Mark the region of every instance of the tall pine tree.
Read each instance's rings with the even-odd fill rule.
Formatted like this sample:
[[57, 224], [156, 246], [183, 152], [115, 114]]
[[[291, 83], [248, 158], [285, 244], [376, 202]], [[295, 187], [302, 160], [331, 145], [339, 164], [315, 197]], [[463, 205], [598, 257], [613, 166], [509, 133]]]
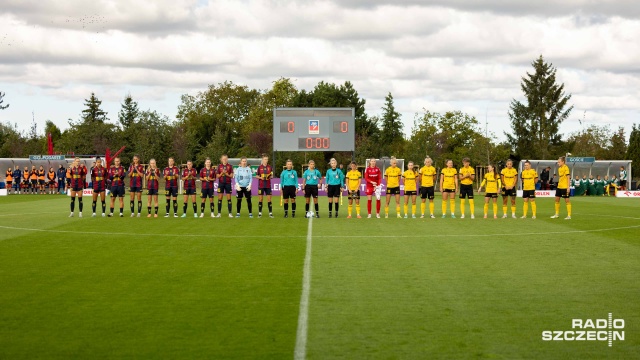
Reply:
[[636, 126], [634, 123], [630, 136], [629, 143], [627, 148], [626, 157], [627, 160], [632, 160], [634, 165], [632, 168], [632, 177], [636, 178], [640, 177], [640, 126]]
[[131, 93], [130, 93], [125, 96], [124, 103], [121, 104], [121, 109], [118, 115], [119, 121], [123, 129], [127, 129], [135, 122], [139, 115], [138, 103], [132, 99]]
[[382, 121], [380, 135], [381, 144], [387, 152], [395, 149], [390, 145], [402, 144], [402, 140], [404, 139], [403, 132], [403, 124], [400, 119], [401, 115], [395, 109], [392, 94], [389, 92], [385, 99], [385, 103], [382, 108], [383, 112], [381, 118]]
[[556, 69], [552, 64], [545, 62], [544, 58], [541, 56], [531, 64], [535, 70], [522, 78], [521, 88], [526, 98], [525, 104], [517, 100], [512, 100], [508, 114], [511, 122], [512, 133], [505, 133], [516, 154], [521, 158], [550, 159], [560, 154], [564, 151], [559, 127], [562, 122], [567, 119], [574, 106], [567, 106], [571, 96], [564, 93], [564, 85], [556, 82]]
[[91, 93], [91, 97], [89, 99], [85, 99], [85, 108], [82, 112], [82, 117], [85, 123], [104, 123], [105, 120], [107, 120], [107, 113], [100, 108], [102, 101], [97, 98], [94, 93]]

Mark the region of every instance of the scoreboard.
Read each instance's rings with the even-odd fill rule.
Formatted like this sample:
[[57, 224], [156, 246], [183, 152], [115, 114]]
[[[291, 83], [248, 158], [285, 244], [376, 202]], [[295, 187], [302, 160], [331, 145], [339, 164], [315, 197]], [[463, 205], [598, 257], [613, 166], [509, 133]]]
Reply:
[[355, 110], [351, 108], [275, 108], [273, 122], [273, 151], [355, 151]]

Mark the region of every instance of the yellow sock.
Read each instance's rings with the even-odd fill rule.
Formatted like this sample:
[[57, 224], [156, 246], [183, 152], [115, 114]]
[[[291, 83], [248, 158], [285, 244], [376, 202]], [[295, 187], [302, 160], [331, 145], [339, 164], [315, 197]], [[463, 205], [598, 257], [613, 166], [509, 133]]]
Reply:
[[404, 206], [404, 214], [407, 214], [408, 212], [408, 206], [406, 203]]
[[516, 211], [516, 206], [511, 206], [511, 210], [513, 215], [515, 215]]
[[567, 205], [568, 216], [570, 217], [571, 215], [572, 210], [572, 206], [569, 202]]
[[460, 200], [461, 204], [461, 215], [464, 216], [465, 212], [465, 200], [464, 198]]
[[558, 203], [557, 201], [555, 204], [555, 214], [558, 215], [559, 215], [560, 205], [559, 201]]
[[524, 202], [523, 207], [523, 212], [525, 217], [527, 216], [528, 208], [528, 202]]
[[356, 204], [356, 213], [359, 217], [360, 213], [360, 204]]
[[385, 206], [385, 214], [387, 214], [388, 216], [389, 210], [389, 206], [387, 206], [389, 205]]
[[416, 215], [416, 204], [412, 204], [412, 214], [415, 215]]
[[474, 199], [469, 199], [470, 211], [471, 215], [474, 215]]
[[348, 215], [350, 216], [352, 213], [353, 205], [349, 204], [348, 207]]
[[502, 208], [504, 216], [505, 215], [507, 214], [507, 206], [503, 206]]
[[536, 211], [537, 209], [536, 204], [535, 202], [531, 202], [532, 214], [533, 217], [536, 217]]
[[424, 215], [425, 215], [426, 207], [426, 203], [421, 203], [420, 208], [421, 206], [421, 214]]
[[429, 204], [430, 214], [433, 214], [434, 212], [434, 210], [435, 206], [433, 202], [430, 202]]
[[[396, 205], [396, 213], [399, 214], [400, 214], [400, 206], [398, 205]], [[405, 213], [406, 215], [406, 210]]]
[[498, 206], [495, 202], [493, 205], [493, 212], [494, 216], [497, 216], [498, 214]]
[[447, 209], [447, 204], [446, 200], [443, 200], [442, 203], [442, 214], [445, 215], [446, 215]]
[[490, 204], [486, 203], [484, 205], [484, 216], [487, 216], [489, 205]]
[[450, 199], [451, 215], [455, 214], [455, 198], [453, 198], [451, 199]]

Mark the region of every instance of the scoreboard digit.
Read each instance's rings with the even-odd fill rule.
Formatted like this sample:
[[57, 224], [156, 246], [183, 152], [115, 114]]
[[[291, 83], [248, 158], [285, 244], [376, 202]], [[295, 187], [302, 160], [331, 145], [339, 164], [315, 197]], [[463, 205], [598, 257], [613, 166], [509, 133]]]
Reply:
[[351, 108], [275, 108], [273, 121], [274, 127], [273, 139], [274, 143], [274, 151], [355, 151], [355, 110]]

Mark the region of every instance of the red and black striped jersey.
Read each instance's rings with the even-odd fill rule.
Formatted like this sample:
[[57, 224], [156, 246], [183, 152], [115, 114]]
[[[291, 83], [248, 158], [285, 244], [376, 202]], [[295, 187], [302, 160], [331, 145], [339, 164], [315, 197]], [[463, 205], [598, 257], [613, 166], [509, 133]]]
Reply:
[[80, 165], [76, 167], [73, 166], [69, 168], [69, 170], [71, 181], [71, 187], [74, 188], [84, 188], [85, 184], [85, 180], [87, 173], [87, 169], [84, 165]]
[[200, 177], [202, 189], [213, 189], [217, 171], [216, 169], [212, 167], [208, 169], [206, 167], [200, 170]]
[[130, 177], [130, 187], [134, 187], [141, 188], [142, 186], [143, 179], [144, 173], [144, 167], [141, 165], [134, 166], [134, 164], [130, 165], [128, 173]]
[[126, 175], [124, 168], [122, 166], [116, 167], [114, 166], [109, 169], [109, 178], [111, 182], [111, 186], [115, 187], [116, 186], [124, 186], [124, 179]]
[[187, 189], [195, 189], [196, 187], [196, 182], [197, 172], [195, 168], [190, 168], [192, 169], [185, 168], [182, 173], [182, 177], [184, 181], [184, 188]]
[[[233, 176], [233, 169], [232, 165], [227, 163], [226, 165], [222, 164], [219, 164], [217, 168], [217, 173], [219, 177], [219, 182], [220, 184], [224, 184], [231, 183], [231, 180]], [[228, 175], [222, 175], [224, 171]]]
[[260, 165], [257, 170], [256, 174], [259, 179], [259, 188], [262, 189], [271, 188], [271, 178], [273, 177], [273, 173], [272, 168], [270, 165]]
[[178, 167], [174, 166], [172, 167], [166, 167], [163, 172], [164, 177], [166, 182], [165, 183], [165, 187], [166, 189], [177, 188], [178, 186], [178, 181], [180, 173], [180, 171]]
[[157, 168], [153, 169], [149, 168], [146, 172], [147, 182], [147, 189], [153, 190], [157, 190], [159, 186], [159, 181], [158, 181], [160, 174], [160, 170]]
[[99, 190], [98, 189], [104, 190], [106, 187], [106, 182], [108, 175], [108, 170], [101, 166], [99, 167], [95, 167], [92, 169], [91, 176], [92, 183], [93, 189]]

